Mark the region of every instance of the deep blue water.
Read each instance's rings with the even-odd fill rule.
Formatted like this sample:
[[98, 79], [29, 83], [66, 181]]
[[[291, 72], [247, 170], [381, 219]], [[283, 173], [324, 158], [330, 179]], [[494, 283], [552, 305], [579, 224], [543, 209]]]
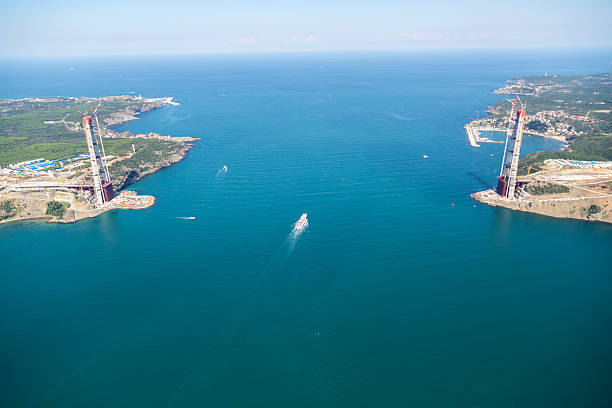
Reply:
[[[229, 406], [288, 407], [427, 406], [436, 407], [602, 407], [611, 405], [612, 333], [611, 226], [550, 218], [479, 205], [468, 194], [494, 184], [503, 145], [485, 144], [478, 150], [468, 147], [462, 124], [500, 98], [491, 93], [508, 78], [528, 74], [584, 74], [609, 71], [612, 50], [554, 50], [547, 51], [376, 53], [28, 59], [0, 59], [0, 97], [107, 95], [131, 92], [145, 96], [175, 96], [182, 105], [149, 112], [123, 129], [202, 138], [184, 161], [131, 186], [159, 198], [155, 206], [143, 211], [117, 211], [71, 225], [48, 225], [37, 221], [0, 227], [0, 407], [158, 407]], [[310, 226], [296, 241], [287, 240], [292, 226], [303, 211], [309, 214]], [[555, 141], [527, 136], [523, 151], [559, 148]], [[229, 167], [225, 177], [215, 176], [223, 164]]]

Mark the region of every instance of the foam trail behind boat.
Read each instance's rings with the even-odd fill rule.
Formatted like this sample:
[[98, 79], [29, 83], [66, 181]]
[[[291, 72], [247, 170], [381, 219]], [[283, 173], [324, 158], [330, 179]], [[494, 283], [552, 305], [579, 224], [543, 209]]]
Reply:
[[287, 259], [295, 247], [296, 244], [301, 235], [308, 226], [309, 225], [306, 213], [303, 213], [299, 220], [293, 224], [293, 228], [286, 241], [284, 247], [288, 248], [287, 249], [285, 257], [285, 261]]
[[219, 177], [220, 177], [224, 176], [227, 172], [228, 170], [227, 165], [225, 165], [220, 169], [219, 169], [216, 175]]

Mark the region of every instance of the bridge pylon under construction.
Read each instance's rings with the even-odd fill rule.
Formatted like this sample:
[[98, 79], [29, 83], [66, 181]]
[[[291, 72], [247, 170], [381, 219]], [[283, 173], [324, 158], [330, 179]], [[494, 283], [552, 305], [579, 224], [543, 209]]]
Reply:
[[520, 184], [517, 180], [518, 167], [526, 115], [526, 108], [518, 98], [521, 108], [515, 111], [516, 100], [512, 100], [512, 106], [509, 120], [510, 121], [505, 144], [504, 153], [502, 160], [502, 164], [498, 181], [496, 192], [501, 196], [512, 199], [516, 198]]
[[93, 181], [94, 195], [97, 205], [101, 205], [113, 199], [115, 195], [113, 189], [112, 184], [108, 170], [100, 151], [100, 145], [102, 143], [102, 136], [100, 132], [99, 122], [97, 121], [96, 111], [93, 111], [98, 127], [98, 135], [100, 138], [100, 144], [98, 143], [97, 138], [92, 125], [92, 117], [85, 111], [83, 118], [83, 125], [90, 158]]

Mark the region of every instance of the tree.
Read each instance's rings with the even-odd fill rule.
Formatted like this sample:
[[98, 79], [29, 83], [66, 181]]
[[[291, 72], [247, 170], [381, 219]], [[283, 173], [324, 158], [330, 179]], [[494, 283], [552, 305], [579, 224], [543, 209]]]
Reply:
[[48, 205], [47, 206], [46, 215], [50, 215], [54, 216], [58, 218], [62, 218], [66, 209], [68, 206], [68, 204], [59, 202], [57, 201], [51, 201], [46, 204]]

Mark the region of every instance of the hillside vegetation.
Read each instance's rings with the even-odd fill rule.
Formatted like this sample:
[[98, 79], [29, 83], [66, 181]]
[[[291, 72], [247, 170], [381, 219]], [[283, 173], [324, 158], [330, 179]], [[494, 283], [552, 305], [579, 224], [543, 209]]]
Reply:
[[[135, 135], [126, 131], [119, 133], [114, 132], [108, 127], [135, 119], [141, 113], [163, 107], [163, 101], [169, 101], [173, 98], [144, 99], [146, 98], [124, 95], [99, 98], [76, 97], [58, 97], [30, 98], [18, 100], [0, 100], [0, 167], [6, 167], [10, 164], [35, 159], [61, 160], [88, 153], [88, 150], [81, 122], [84, 110], [91, 112], [101, 102], [98, 112], [105, 153], [117, 157], [109, 163], [114, 189], [118, 190], [146, 175], [177, 162], [185, 156], [191, 147], [189, 143], [194, 138], [173, 138], [152, 133]], [[83, 165], [63, 176], [74, 179], [86, 179], [90, 178], [88, 161], [83, 161]], [[54, 170], [63, 165], [59, 164], [47, 170]]]
[[[12, 163], [40, 158], [53, 159], [64, 159], [88, 152], [81, 123], [82, 114], [86, 109], [90, 111], [98, 105], [99, 99], [89, 98], [55, 97], [56, 98], [31, 98], [19, 100], [0, 100], [0, 166], [5, 167]], [[98, 114], [102, 127], [112, 122], [111, 117], [118, 114], [131, 115], [153, 109], [162, 105], [148, 102], [129, 96], [103, 98]], [[127, 153], [127, 147], [131, 148], [131, 143], [142, 145], [148, 143], [144, 141], [131, 142], [126, 145], [125, 141], [108, 139], [104, 139], [106, 154], [119, 155]]]
[[[527, 107], [526, 131], [549, 136], [564, 137], [568, 144], [564, 152], [540, 152], [527, 156], [520, 161], [523, 169], [549, 158], [561, 158], [583, 160], [612, 160], [612, 73], [583, 76], [533, 76], [511, 79], [505, 87], [498, 89], [495, 93], [507, 95], [511, 98], [518, 94]], [[491, 115], [476, 122], [476, 126], [490, 126], [498, 128], [506, 128], [511, 103], [505, 99], [487, 109]]]

